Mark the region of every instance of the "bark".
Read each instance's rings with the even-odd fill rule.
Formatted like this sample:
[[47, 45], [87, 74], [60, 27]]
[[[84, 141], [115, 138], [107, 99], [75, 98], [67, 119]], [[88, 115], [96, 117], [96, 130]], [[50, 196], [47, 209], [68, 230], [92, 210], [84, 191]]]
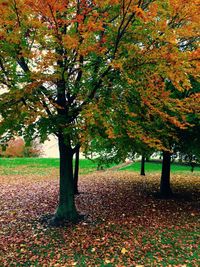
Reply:
[[145, 158], [142, 154], [141, 163], [141, 170], [140, 175], [145, 176]]
[[160, 193], [161, 197], [167, 198], [172, 196], [172, 191], [170, 185], [170, 170], [171, 160], [171, 156], [170, 152], [166, 151], [163, 151], [162, 171], [160, 185]]
[[58, 137], [59, 142], [60, 162], [60, 181], [59, 200], [59, 204], [55, 214], [56, 219], [62, 221], [60, 220], [76, 221], [78, 218], [78, 214], [76, 210], [74, 197], [73, 182], [73, 155], [71, 147], [69, 141], [67, 145], [64, 141], [64, 137], [60, 134]]
[[79, 168], [79, 158], [80, 148], [77, 148], [77, 149], [75, 153], [75, 161], [74, 176], [74, 180], [73, 178], [74, 182], [74, 194], [79, 194], [78, 188], [78, 184]]

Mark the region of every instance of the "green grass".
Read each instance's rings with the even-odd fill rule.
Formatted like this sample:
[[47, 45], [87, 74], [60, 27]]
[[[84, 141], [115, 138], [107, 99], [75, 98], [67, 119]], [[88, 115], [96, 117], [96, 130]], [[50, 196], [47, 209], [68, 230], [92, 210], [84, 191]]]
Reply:
[[[59, 159], [57, 158], [0, 158], [0, 167], [7, 167], [12, 168], [22, 166], [36, 167], [47, 168], [58, 168], [59, 166]], [[83, 169], [88, 169], [93, 168], [91, 169], [97, 168], [97, 163], [91, 160], [87, 159], [80, 159], [80, 168]], [[110, 166], [113, 166], [115, 164], [110, 164]]]
[[[161, 172], [162, 165], [161, 162], [146, 162], [145, 165], [145, 170], [147, 173], [150, 172]], [[189, 172], [191, 171], [191, 167], [189, 166], [183, 165], [176, 163], [172, 163], [171, 166], [171, 171], [174, 172]], [[141, 164], [140, 162], [135, 162], [127, 166], [120, 168], [120, 170], [134, 171], [139, 172], [140, 172], [140, 168]], [[199, 171], [200, 171], [200, 167], [195, 167], [194, 172]]]
[[[29, 174], [27, 173], [35, 174], [39, 174], [43, 175], [46, 174], [51, 173], [52, 169], [57, 169], [58, 171], [59, 165], [59, 159], [57, 158], [0, 158], [0, 175], [22, 174]], [[80, 166], [79, 166], [81, 175], [82, 174], [86, 174], [96, 170], [97, 168], [97, 163], [88, 159], [80, 159]], [[104, 166], [106, 167], [104, 168], [111, 167], [115, 164], [112, 164], [108, 166]]]
[[[30, 173], [35, 174], [40, 174], [42, 175], [50, 173], [54, 169], [58, 170], [59, 166], [59, 158], [0, 158], [0, 174], [4, 175], [15, 174], [26, 174]], [[88, 159], [80, 159], [80, 174], [86, 174], [95, 171], [97, 168], [97, 163]], [[161, 166], [162, 168], [161, 162], [146, 162], [145, 169], [146, 173], [153, 172], [161, 172]], [[171, 172], [191, 172], [191, 167], [189, 166], [181, 165], [176, 163], [172, 163], [171, 168]], [[135, 162], [118, 170], [121, 170], [140, 172], [140, 162]], [[200, 171], [200, 167], [195, 167], [194, 172]], [[115, 166], [115, 164], [111, 164], [109, 167]], [[109, 166], [104, 166], [105, 169]]]
[[[55, 168], [55, 167], [58, 168], [59, 166], [59, 159], [57, 158], [0, 158], [0, 166], [7, 167], [16, 167], [24, 165], [24, 166], [35, 167], [50, 168], [48, 167]], [[97, 163], [87, 159], [80, 159], [80, 168], [95, 168], [97, 167]]]

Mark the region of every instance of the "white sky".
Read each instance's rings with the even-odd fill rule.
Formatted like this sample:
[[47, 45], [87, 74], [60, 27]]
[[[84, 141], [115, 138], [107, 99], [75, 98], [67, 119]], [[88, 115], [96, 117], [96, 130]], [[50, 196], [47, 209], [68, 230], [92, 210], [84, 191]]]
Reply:
[[42, 157], [51, 158], [59, 158], [58, 144], [57, 139], [57, 138], [52, 135], [50, 137], [49, 135], [49, 140], [45, 141], [43, 145], [42, 144], [43, 149], [43, 153]]

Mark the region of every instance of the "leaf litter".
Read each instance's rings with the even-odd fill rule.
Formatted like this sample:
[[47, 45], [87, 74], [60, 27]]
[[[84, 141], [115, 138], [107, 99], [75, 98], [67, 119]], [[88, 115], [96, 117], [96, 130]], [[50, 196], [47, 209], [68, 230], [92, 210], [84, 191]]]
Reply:
[[1, 251], [1, 261], [0, 266], [106, 266], [115, 266], [119, 267], [128, 266], [200, 266], [199, 256], [200, 252], [200, 218], [199, 214], [200, 192], [200, 180], [198, 175], [172, 175], [172, 187], [176, 197], [166, 200], [154, 198], [159, 186], [159, 174], [150, 174], [144, 178], [134, 172], [123, 172], [101, 171], [80, 177], [79, 189], [81, 194], [75, 197], [78, 211], [87, 215], [87, 219], [79, 224], [55, 228], [51, 228], [41, 222], [41, 217], [53, 213], [57, 205], [58, 187], [58, 180], [54, 174], [44, 176], [32, 174], [24, 176], [17, 175], [0, 177], [0, 189], [1, 195], [0, 206], [1, 215], [0, 219]]

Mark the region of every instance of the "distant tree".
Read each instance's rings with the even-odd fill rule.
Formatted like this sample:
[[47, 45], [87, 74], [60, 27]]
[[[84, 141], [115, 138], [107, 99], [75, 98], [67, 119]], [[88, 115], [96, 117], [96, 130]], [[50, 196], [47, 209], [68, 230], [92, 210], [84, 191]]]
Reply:
[[22, 138], [14, 138], [16, 139], [11, 139], [7, 144], [6, 150], [4, 151], [3, 155], [6, 157], [23, 157], [24, 155], [25, 142], [24, 141]]
[[143, 154], [141, 157], [141, 169], [140, 174], [141, 176], [145, 176], [145, 157]]
[[37, 157], [42, 156], [43, 152], [43, 150], [42, 145], [37, 142], [38, 141], [32, 140], [34, 141], [27, 143], [29, 144], [25, 143], [25, 144], [23, 156], [26, 157]]
[[27, 145], [23, 139], [19, 137], [18, 138], [14, 138], [7, 142], [9, 143], [3, 145], [5, 146], [1, 148], [0, 155], [3, 157], [37, 157], [41, 156], [43, 152], [42, 149], [41, 145], [39, 145], [36, 141], [32, 142]]

